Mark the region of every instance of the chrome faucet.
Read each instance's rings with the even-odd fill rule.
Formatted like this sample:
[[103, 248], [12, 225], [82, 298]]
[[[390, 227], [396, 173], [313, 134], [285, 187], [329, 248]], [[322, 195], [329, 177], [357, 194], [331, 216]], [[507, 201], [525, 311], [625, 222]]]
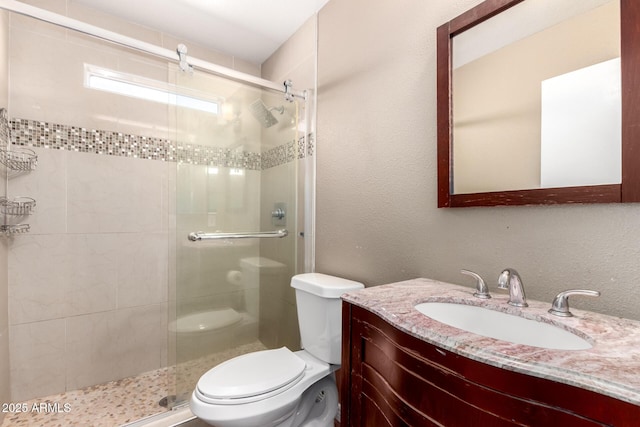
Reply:
[[503, 270], [498, 279], [498, 287], [502, 289], [509, 289], [509, 297], [508, 304], [518, 307], [526, 307], [528, 306], [522, 281], [517, 271], [511, 268]]
[[460, 271], [463, 274], [468, 275], [476, 279], [476, 291], [473, 295], [478, 298], [485, 299], [490, 299], [491, 297], [490, 292], [489, 294], [488, 288], [481, 276], [474, 272], [464, 269]]
[[595, 297], [600, 296], [600, 291], [586, 290], [574, 289], [561, 292], [554, 298], [551, 309], [548, 310], [548, 312], [554, 315], [564, 317], [572, 317], [573, 315], [569, 309], [569, 296], [574, 295], [594, 296]]

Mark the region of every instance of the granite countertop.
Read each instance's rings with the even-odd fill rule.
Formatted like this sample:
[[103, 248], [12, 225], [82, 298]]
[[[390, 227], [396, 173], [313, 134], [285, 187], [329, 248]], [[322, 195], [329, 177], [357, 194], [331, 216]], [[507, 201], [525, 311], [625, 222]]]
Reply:
[[[520, 308], [507, 305], [508, 295], [492, 292], [492, 299], [484, 300], [473, 297], [474, 289], [428, 279], [415, 279], [408, 281], [367, 288], [342, 295], [344, 300], [374, 313], [396, 327], [420, 339], [471, 359], [506, 369], [548, 379], [601, 393], [640, 406], [640, 322], [571, 308], [574, 317], [564, 318], [549, 314], [550, 302], [528, 301], [530, 307]], [[594, 345], [586, 350], [553, 350], [512, 343], [478, 335], [449, 326], [429, 318], [414, 308], [417, 304], [430, 301], [445, 302], [484, 306], [488, 308], [552, 324], [578, 334]]]

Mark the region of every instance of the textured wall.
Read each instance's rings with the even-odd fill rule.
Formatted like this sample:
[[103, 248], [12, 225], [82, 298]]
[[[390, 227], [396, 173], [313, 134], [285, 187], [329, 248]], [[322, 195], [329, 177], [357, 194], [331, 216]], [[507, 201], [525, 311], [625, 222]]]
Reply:
[[360, 280], [371, 286], [417, 277], [427, 277], [471, 286], [474, 282], [458, 273], [461, 268], [472, 269], [483, 275], [494, 293], [496, 279], [502, 268], [513, 267], [521, 273], [529, 298], [550, 302], [558, 291], [573, 288], [588, 288], [603, 291], [599, 299], [573, 298], [572, 306], [640, 320], [640, 267], [640, 205], [601, 205], [445, 209], [436, 209], [436, 27], [477, 4], [479, 0], [405, 0], [400, 8], [396, 2], [379, 0], [373, 8], [367, 0], [333, 0], [319, 13], [318, 125], [317, 134], [317, 271]]

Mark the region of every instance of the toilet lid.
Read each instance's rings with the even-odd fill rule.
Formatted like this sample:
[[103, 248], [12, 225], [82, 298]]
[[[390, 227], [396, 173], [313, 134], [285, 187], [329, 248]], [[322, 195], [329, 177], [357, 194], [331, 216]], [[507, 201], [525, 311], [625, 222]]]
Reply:
[[203, 375], [198, 382], [198, 390], [205, 396], [215, 399], [241, 399], [261, 395], [284, 387], [302, 377], [306, 366], [305, 362], [288, 349], [284, 347], [279, 349], [260, 351], [239, 356], [225, 362], [213, 368]]

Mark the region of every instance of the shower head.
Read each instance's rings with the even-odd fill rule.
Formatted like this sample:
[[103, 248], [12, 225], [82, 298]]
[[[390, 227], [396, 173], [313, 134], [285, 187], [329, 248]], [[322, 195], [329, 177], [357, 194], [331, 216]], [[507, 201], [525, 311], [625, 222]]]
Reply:
[[285, 109], [284, 106], [276, 107], [267, 107], [261, 99], [257, 99], [249, 107], [252, 114], [260, 123], [264, 128], [268, 128], [279, 122], [273, 114], [272, 111], [277, 111], [281, 114], [283, 114]]

